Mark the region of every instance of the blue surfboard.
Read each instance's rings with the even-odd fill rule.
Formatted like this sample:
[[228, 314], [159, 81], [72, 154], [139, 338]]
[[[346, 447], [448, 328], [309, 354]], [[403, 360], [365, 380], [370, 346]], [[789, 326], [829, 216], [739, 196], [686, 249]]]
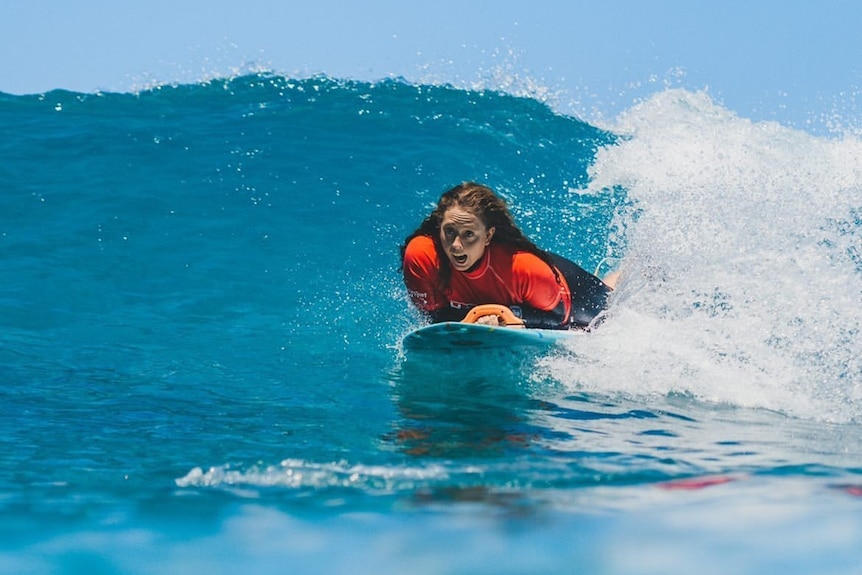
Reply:
[[506, 327], [496, 327], [480, 324], [456, 322], [442, 322], [421, 327], [407, 334], [403, 341], [405, 350], [452, 350], [526, 348], [549, 348], [561, 342], [578, 336], [582, 332], [565, 330], [525, 329]]

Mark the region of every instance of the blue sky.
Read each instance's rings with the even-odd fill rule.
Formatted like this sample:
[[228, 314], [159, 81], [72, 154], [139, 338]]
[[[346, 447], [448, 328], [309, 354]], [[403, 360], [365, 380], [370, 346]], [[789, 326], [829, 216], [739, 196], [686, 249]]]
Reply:
[[559, 108], [584, 114], [614, 115], [637, 99], [666, 85], [708, 90], [715, 99], [740, 115], [757, 120], [773, 119], [803, 127], [806, 122], [836, 112], [856, 124], [856, 95], [862, 83], [862, 2], [854, 0], [663, 0], [452, 1], [420, 2], [400, 1], [294, 0], [149, 0], [145, 2], [94, 0], [0, 0], [0, 91], [16, 94], [38, 93], [53, 89], [129, 91], [160, 82], [191, 82], [255, 64], [278, 73], [303, 76], [314, 73], [369, 80], [399, 75], [413, 81], [446, 81], [465, 86], [500, 75], [535, 81], [559, 95]]

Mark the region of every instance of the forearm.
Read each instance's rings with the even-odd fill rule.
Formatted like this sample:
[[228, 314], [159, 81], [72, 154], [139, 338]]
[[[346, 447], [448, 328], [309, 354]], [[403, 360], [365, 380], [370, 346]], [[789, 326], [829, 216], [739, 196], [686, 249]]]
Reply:
[[551, 311], [541, 310], [527, 305], [513, 306], [513, 310], [525, 323], [525, 327], [529, 328], [552, 329], [566, 329], [565, 318], [565, 304], [562, 302]]
[[[512, 306], [512, 310], [516, 316], [524, 320], [524, 327], [530, 328], [553, 329], [566, 329], [568, 325], [564, 325], [565, 315], [565, 308], [562, 302], [555, 309], [547, 311], [538, 309], [528, 305]], [[451, 322], [457, 322], [463, 320], [465, 316], [465, 311], [447, 306], [436, 310], [423, 312], [432, 323]]]
[[429, 318], [432, 323], [451, 322], [457, 322], [462, 320], [465, 315], [465, 311], [446, 306], [433, 311], [427, 311], [423, 313]]

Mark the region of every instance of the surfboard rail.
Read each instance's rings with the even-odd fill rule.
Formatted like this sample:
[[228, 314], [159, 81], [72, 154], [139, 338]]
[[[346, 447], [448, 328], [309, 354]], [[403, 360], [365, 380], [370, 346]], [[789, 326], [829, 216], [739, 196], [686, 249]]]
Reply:
[[413, 330], [404, 337], [403, 342], [405, 350], [454, 350], [487, 349], [549, 348], [561, 342], [578, 336], [581, 332], [568, 330], [527, 329], [460, 322], [443, 322], [424, 326]]

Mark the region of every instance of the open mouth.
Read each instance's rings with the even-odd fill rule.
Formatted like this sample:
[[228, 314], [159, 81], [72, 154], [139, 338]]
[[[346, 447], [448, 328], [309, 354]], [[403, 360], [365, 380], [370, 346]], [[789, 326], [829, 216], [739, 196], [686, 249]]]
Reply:
[[457, 265], [463, 265], [467, 262], [468, 258], [468, 255], [464, 254], [460, 254], [462, 255], [453, 255], [453, 259]]

